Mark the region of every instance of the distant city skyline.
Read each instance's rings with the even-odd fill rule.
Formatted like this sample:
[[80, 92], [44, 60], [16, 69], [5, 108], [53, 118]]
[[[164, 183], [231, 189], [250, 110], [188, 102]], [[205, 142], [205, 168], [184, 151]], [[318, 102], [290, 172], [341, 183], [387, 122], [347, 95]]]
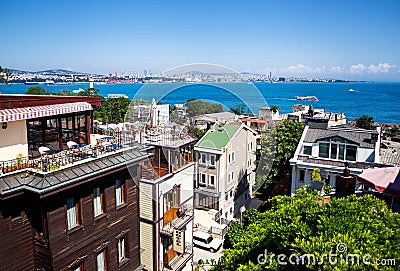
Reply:
[[213, 63], [225, 66], [237, 71], [266, 74], [272, 72], [273, 76], [330, 78], [354, 80], [400, 81], [400, 34], [400, 2], [395, 0], [373, 1], [249, 1], [245, 2], [227, 1], [204, 1], [198, 2], [182, 1], [75, 1], [61, 2], [47, 1], [8, 1], [1, 4], [0, 19], [2, 27], [0, 58], [0, 65], [8, 68], [33, 71], [52, 69], [65, 69], [83, 72], [106, 74], [111, 73], [143, 73], [146, 69], [156, 74], [176, 66], [193, 63]]

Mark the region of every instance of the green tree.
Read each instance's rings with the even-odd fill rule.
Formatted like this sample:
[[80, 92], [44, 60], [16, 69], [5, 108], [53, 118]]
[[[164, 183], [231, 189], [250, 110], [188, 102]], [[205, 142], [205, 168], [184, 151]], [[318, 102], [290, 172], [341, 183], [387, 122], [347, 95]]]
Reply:
[[315, 168], [312, 173], [311, 178], [314, 181], [322, 181], [321, 175], [320, 174], [320, 170], [319, 168]]
[[6, 68], [2, 68], [0, 65], [0, 83], [8, 84], [8, 80], [9, 78], [12, 74], [10, 70]]
[[246, 105], [244, 104], [236, 104], [235, 107], [231, 108], [230, 109], [229, 111], [237, 115], [240, 115], [244, 113], [245, 111]]
[[47, 90], [40, 86], [31, 86], [33, 87], [29, 87], [25, 94], [34, 95], [50, 95], [51, 93]]
[[99, 95], [100, 90], [98, 89], [93, 88], [89, 88], [85, 90], [78, 93], [78, 96], [91, 96], [98, 97], [102, 95]]
[[127, 111], [131, 101], [130, 100], [129, 98], [120, 97], [118, 98], [111, 98], [104, 100], [101, 106], [95, 108], [94, 113], [95, 118], [105, 123], [119, 123], [124, 122]]
[[221, 104], [211, 103], [200, 100], [193, 99], [189, 99], [187, 102], [187, 112], [189, 117], [191, 117], [208, 113], [212, 113], [223, 112], [223, 108]]
[[[271, 199], [272, 208], [264, 213], [259, 213], [251, 223], [230, 227], [226, 235], [230, 243], [220, 259], [211, 269], [212, 271], [221, 270], [229, 271], [244, 270], [315, 270], [319, 271], [330, 270], [398, 270], [398, 260], [400, 256], [400, 215], [391, 211], [384, 202], [370, 195], [359, 197], [355, 195], [343, 198], [333, 198], [328, 201], [307, 187], [302, 187], [293, 197], [285, 196], [278, 196]], [[346, 255], [360, 254], [360, 264], [350, 264], [353, 262], [340, 261], [341, 254], [346, 260]], [[377, 259], [396, 259], [396, 266], [379, 266], [373, 261]], [[370, 265], [362, 263], [362, 257], [367, 254], [371, 255]], [[336, 254], [337, 263], [332, 265], [326, 255], [332, 255]], [[286, 258], [282, 259], [287, 265], [278, 264], [278, 254], [283, 254]], [[313, 255], [315, 259], [315, 265], [311, 257], [310, 264], [307, 264], [310, 258], [305, 258], [306, 255]], [[288, 259], [291, 255], [295, 255], [293, 265]], [[259, 264], [258, 260], [268, 259], [265, 264]]]
[[260, 160], [258, 166], [262, 168], [258, 169], [257, 170], [256, 180], [258, 185], [264, 183], [263, 189], [260, 190], [264, 198], [268, 197], [269, 193], [273, 190], [280, 180], [289, 178], [290, 174], [290, 166], [289, 161], [293, 156], [301, 137], [304, 128], [304, 124], [293, 120], [284, 120], [277, 128], [261, 138], [261, 144], [262, 148], [260, 152]]
[[373, 117], [366, 115], [364, 115], [360, 117], [355, 119], [355, 126], [359, 128], [370, 130], [374, 128], [372, 126], [374, 122]]
[[279, 106], [275, 105], [273, 105], [273, 107], [272, 105], [270, 109], [275, 113], [279, 111]]

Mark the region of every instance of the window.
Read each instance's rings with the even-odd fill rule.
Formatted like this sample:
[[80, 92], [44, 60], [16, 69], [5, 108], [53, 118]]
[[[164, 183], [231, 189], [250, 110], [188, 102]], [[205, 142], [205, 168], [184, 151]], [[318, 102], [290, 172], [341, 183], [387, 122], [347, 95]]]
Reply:
[[343, 160], [356, 161], [357, 150], [357, 146], [349, 144], [346, 142], [342, 142], [343, 140], [340, 141], [338, 140], [334, 141], [326, 142], [320, 142], [319, 145], [319, 157], [324, 158], [328, 158], [336, 160]]
[[230, 207], [230, 215], [232, 215], [233, 211], [233, 207]]
[[166, 193], [164, 195], [164, 208], [165, 212], [169, 210], [173, 207], [178, 205], [179, 203], [179, 198], [178, 200], [179, 192], [179, 186], [175, 186], [175, 187]]
[[228, 162], [230, 163], [234, 162], [235, 158], [235, 154], [236, 153], [232, 152], [228, 155]]
[[319, 157], [324, 158], [328, 158], [329, 156], [329, 143], [319, 143]]
[[253, 147], [252, 142], [251, 142], [249, 143], [248, 144], [248, 151], [251, 151], [252, 149], [252, 145]]
[[210, 161], [209, 165], [211, 166], [215, 166], [216, 158], [216, 156], [214, 155], [210, 155], [210, 160], [208, 161]]
[[97, 271], [105, 271], [107, 270], [106, 253], [106, 249], [103, 250], [97, 253], [96, 259]]
[[124, 183], [120, 180], [116, 180], [116, 206], [119, 206], [125, 203], [125, 187]]
[[303, 154], [307, 155], [311, 155], [312, 153], [312, 146], [304, 146], [303, 150]]
[[205, 153], [201, 153], [200, 163], [202, 164], [206, 164], [206, 154]]
[[206, 181], [207, 175], [203, 173], [201, 173], [200, 176], [199, 184], [202, 185], [206, 185]]
[[118, 261], [120, 262], [127, 258], [127, 247], [126, 236], [125, 236], [118, 239]]
[[229, 195], [230, 193], [230, 198], [233, 198], [233, 190], [234, 189], [230, 190]]
[[347, 145], [346, 148], [346, 160], [352, 161], [356, 161], [356, 159], [357, 147], [355, 146], [351, 146]]
[[234, 172], [233, 171], [229, 173], [228, 174], [228, 183], [231, 183], [234, 179]]
[[252, 166], [252, 161], [250, 158], [247, 163], [247, 166], [250, 167]]
[[71, 268], [72, 271], [82, 271], [86, 270], [84, 268], [84, 262], [82, 262], [77, 265]]
[[209, 175], [209, 184], [208, 182], [209, 186], [215, 187], [215, 176], [213, 175]]
[[103, 195], [99, 187], [98, 187], [94, 189], [94, 202], [93, 200], [94, 208], [94, 215], [95, 217], [103, 213], [104, 212], [103, 203]]
[[304, 183], [305, 177], [305, 170], [300, 170], [300, 177], [299, 182]]
[[75, 202], [75, 199], [72, 197], [67, 199], [67, 217], [68, 229], [70, 229], [76, 227], [78, 224], [79, 226], [79, 202]]

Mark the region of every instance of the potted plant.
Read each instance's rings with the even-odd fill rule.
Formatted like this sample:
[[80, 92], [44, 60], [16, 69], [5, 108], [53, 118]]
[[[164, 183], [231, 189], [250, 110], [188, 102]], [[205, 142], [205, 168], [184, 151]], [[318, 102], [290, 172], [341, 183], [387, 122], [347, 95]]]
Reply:
[[22, 164], [23, 156], [21, 153], [17, 155], [16, 158], [17, 162], [16, 167], [17, 169], [21, 169], [22, 168]]

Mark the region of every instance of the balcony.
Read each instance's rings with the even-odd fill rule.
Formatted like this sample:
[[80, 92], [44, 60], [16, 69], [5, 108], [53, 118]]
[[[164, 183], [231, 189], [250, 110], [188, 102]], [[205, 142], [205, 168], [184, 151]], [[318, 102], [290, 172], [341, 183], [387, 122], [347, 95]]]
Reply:
[[164, 254], [164, 265], [163, 270], [167, 271], [168, 270], [172, 270], [177, 271], [182, 270], [193, 257], [193, 247], [192, 243], [185, 243], [185, 251], [183, 254], [179, 254], [179, 255], [172, 249], [169, 250], [168, 253]]
[[174, 228], [175, 229], [181, 229], [186, 225], [192, 220], [194, 215], [193, 206], [188, 204], [185, 204], [178, 207], [172, 207], [168, 212], [164, 213], [164, 217], [162, 221], [163, 225], [162, 224], [161, 234], [167, 235], [168, 236], [172, 236]]
[[0, 161], [0, 173], [6, 174], [18, 171], [23, 171], [30, 170], [36, 172], [51, 172], [66, 166], [74, 164], [78, 162], [108, 155], [137, 145], [133, 140], [121, 141], [123, 140], [111, 140], [109, 141], [105, 141], [100, 144], [94, 145], [87, 145], [78, 147], [79, 145], [70, 149], [61, 151], [55, 151], [48, 149], [39, 157], [34, 158], [32, 157], [17, 157], [16, 159], [4, 161]]

